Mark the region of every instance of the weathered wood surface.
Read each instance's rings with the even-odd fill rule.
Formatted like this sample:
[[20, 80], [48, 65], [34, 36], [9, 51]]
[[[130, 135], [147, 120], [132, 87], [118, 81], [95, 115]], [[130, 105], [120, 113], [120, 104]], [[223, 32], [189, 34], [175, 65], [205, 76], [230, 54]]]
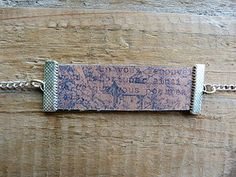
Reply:
[[[50, 114], [42, 113], [42, 97], [40, 92], [35, 91], [0, 93], [0, 176], [70, 176], [98, 176], [102, 177], [119, 176], [143, 176], [214, 177], [236, 177], [236, 93], [221, 93], [204, 96], [202, 115], [194, 116], [179, 112], [167, 113], [124, 113], [120, 112], [102, 113], [56, 113]], [[47, 57], [62, 63], [125, 64], [181, 66], [186, 65], [190, 66], [197, 63], [206, 63], [206, 82], [213, 83], [235, 83], [236, 73], [236, 21], [234, 17], [215, 17], [190, 15], [135, 12], [89, 11], [62, 9], [0, 9], [0, 80], [43, 78], [43, 64]]]
[[60, 8], [65, 7], [63, 8], [97, 9], [117, 10], [148, 11], [166, 13], [189, 13], [201, 15], [220, 16], [224, 15], [225, 16], [236, 16], [236, 4], [235, 0], [203, 0], [199, 1], [193, 0], [108, 0], [65, 0], [0, 0], [0, 7], [41, 7]]

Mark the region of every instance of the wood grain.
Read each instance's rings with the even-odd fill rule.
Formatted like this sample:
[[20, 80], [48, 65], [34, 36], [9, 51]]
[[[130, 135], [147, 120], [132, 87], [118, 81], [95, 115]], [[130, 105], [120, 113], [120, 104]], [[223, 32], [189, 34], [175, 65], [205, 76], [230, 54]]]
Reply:
[[[0, 92], [0, 176], [86, 176], [90, 177], [95, 176], [105, 177], [116, 176], [144, 176], [214, 177], [218, 176], [231, 177], [236, 176], [236, 95], [232, 93], [220, 93], [204, 96], [202, 115], [196, 116], [175, 112], [167, 113], [127, 113], [123, 112], [97, 113], [80, 113], [72, 112], [47, 114], [42, 112], [42, 94], [36, 90], [21, 92]], [[113, 64], [159, 65], [176, 66], [191, 66], [197, 63], [206, 64], [206, 83], [235, 83], [236, 73], [236, 17], [214, 17], [183, 14], [90, 10], [49, 9], [1, 8], [0, 13], [0, 80], [16, 80], [38, 78], [43, 79], [43, 65], [46, 58], [54, 59], [62, 63]]]
[[201, 15], [218, 16], [236, 16], [236, 4], [235, 0], [203, 0], [199, 1], [193, 0], [108, 0], [110, 1], [104, 0], [86, 0], [88, 1], [82, 0], [0, 0], [0, 7], [43, 7], [58, 8], [62, 8], [89, 9], [97, 9], [116, 10], [149, 11], [161, 13], [188, 13]]

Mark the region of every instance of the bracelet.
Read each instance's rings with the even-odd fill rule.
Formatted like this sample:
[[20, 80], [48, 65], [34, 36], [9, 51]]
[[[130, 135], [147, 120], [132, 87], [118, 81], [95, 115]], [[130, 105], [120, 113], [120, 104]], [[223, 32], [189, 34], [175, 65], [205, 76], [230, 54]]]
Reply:
[[44, 73], [44, 81], [36, 79], [28, 81], [14, 81], [0, 82], [0, 91], [13, 90], [40, 89], [43, 93], [43, 111], [47, 112], [64, 111], [140, 111], [187, 111], [193, 114], [201, 114], [202, 94], [211, 94], [217, 91], [236, 92], [236, 85], [218, 84], [204, 84], [205, 64], [197, 64], [192, 67], [147, 66], [104, 65], [63, 64], [59, 64], [55, 61], [49, 60], [45, 62]]

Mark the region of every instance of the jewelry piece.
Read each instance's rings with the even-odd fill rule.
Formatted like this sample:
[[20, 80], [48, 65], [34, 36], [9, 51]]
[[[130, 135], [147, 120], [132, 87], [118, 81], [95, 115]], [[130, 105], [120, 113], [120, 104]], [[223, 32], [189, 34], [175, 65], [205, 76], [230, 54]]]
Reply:
[[50, 60], [45, 62], [44, 81], [34, 79], [30, 81], [18, 81], [0, 82], [0, 91], [9, 90], [28, 89], [39, 88], [43, 93], [43, 110], [46, 112], [53, 112], [63, 110], [67, 111], [71, 110], [86, 111], [187, 111], [193, 114], [199, 114], [201, 110], [202, 98], [203, 93], [213, 93], [217, 91], [236, 91], [236, 85], [204, 84], [204, 79], [205, 65], [199, 64], [192, 67], [186, 67], [138, 66], [106, 65], [108, 66], [97, 65], [67, 64], [59, 64], [55, 61]]

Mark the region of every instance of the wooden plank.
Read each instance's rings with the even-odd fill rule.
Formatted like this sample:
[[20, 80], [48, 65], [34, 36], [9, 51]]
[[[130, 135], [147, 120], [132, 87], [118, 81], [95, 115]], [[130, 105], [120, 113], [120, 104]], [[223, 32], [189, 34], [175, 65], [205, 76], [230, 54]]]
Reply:
[[[200, 176], [223, 176], [230, 177], [235, 176], [236, 156], [236, 94], [222, 93], [204, 96], [202, 115], [196, 117], [183, 113], [174, 112], [170, 113], [65, 113], [46, 114], [41, 112], [42, 106], [42, 96], [40, 92], [35, 91], [0, 93], [0, 176], [123, 176], [179, 176], [183, 177]], [[94, 11], [59, 9], [0, 9], [0, 80], [43, 78], [43, 62], [48, 58], [54, 59], [61, 63], [106, 64], [131, 64], [144, 65], [191, 66], [197, 63], [203, 63], [207, 65], [206, 82], [213, 83], [235, 83], [236, 34], [235, 27], [236, 21], [234, 17], [214, 17], [178, 14], [113, 11]]]
[[2, 0], [0, 3], [0, 7], [44, 7], [57, 8], [61, 8], [65, 7], [65, 8], [88, 9], [97, 9], [116, 10], [149, 11], [161, 13], [188, 13], [201, 15], [218, 16], [236, 16], [235, 1], [231, 0], [216, 0], [212, 1], [206, 0], [202, 1], [188, 0], [182, 1], [184, 0], [165, 1], [167, 0], [128, 0], [124, 1], [120, 0], [108, 0], [110, 1], [102, 0], [89, 1], [79, 0], [36, 0]]

